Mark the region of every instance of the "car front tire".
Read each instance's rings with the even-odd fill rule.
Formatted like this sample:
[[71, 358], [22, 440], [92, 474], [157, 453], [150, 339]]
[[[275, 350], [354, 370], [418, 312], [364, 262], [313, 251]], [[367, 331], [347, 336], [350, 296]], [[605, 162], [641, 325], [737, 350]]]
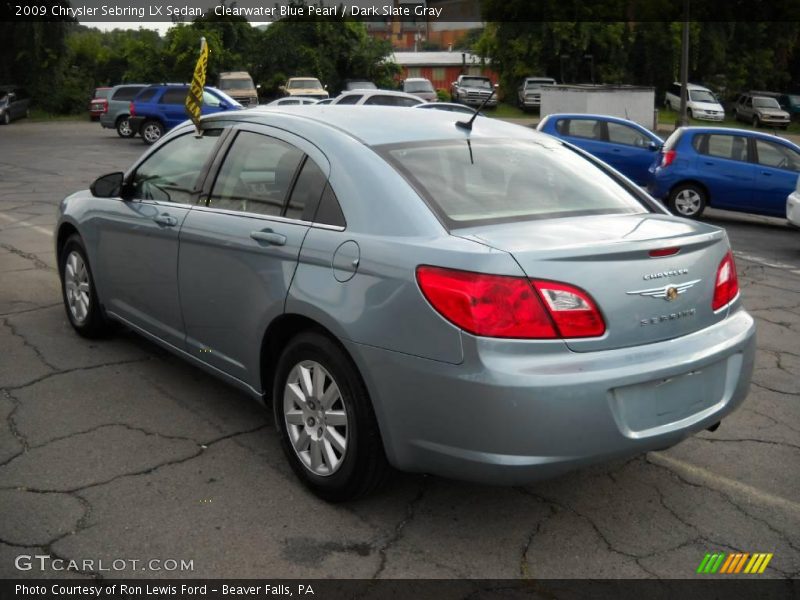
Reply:
[[314, 494], [329, 502], [347, 501], [368, 494], [384, 480], [389, 471], [378, 426], [369, 396], [355, 365], [337, 344], [328, 337], [315, 331], [307, 331], [299, 334], [288, 343], [278, 362], [273, 392], [273, 410], [283, 450], [295, 474]]
[[755, 128], [759, 128], [761, 124], [759, 119], [758, 116], [754, 116], [752, 120], [752, 126]]
[[668, 206], [671, 212], [679, 216], [695, 219], [701, 216], [707, 204], [707, 196], [706, 191], [694, 184], [680, 184], [671, 190], [668, 200]]
[[163, 126], [159, 121], [150, 119], [146, 121], [142, 124], [140, 132], [143, 140], [147, 145], [151, 145], [157, 142], [163, 135], [165, 131]]
[[97, 338], [106, 336], [110, 331], [110, 324], [103, 313], [97, 296], [94, 282], [86, 251], [82, 239], [77, 234], [73, 234], [65, 243], [59, 256], [59, 272], [61, 281], [62, 297], [67, 315], [71, 325], [79, 335], [88, 338]]

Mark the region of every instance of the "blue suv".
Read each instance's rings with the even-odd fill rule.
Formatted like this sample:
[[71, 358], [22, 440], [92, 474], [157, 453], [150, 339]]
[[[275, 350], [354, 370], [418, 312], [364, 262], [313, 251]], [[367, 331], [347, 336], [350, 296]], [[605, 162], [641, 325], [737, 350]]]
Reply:
[[650, 168], [651, 178], [647, 188], [651, 195], [664, 201], [674, 214], [695, 219], [701, 215], [706, 206], [737, 211], [785, 218], [787, 196], [795, 189], [800, 173], [800, 147], [775, 135], [731, 128], [686, 127], [677, 129], [667, 140], [661, 153]]
[[[189, 88], [188, 84], [160, 84], [147, 86], [131, 101], [129, 123], [133, 131], [140, 133], [145, 143], [149, 145], [159, 140], [165, 132], [188, 119], [184, 104]], [[202, 115], [211, 114], [221, 111], [245, 108], [225, 93], [211, 87], [205, 87], [203, 95]]]

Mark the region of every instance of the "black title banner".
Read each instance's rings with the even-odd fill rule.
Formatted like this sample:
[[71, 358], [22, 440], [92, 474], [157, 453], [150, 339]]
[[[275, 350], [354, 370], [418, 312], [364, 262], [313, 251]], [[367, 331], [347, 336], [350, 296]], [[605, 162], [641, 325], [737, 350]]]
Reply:
[[490, 21], [494, 22], [591, 21], [641, 22], [652, 21], [761, 21], [800, 22], [800, 0], [655, 0], [349, 0], [339, 2], [332, 0], [240, 0], [223, 2], [211, 0], [0, 0], [0, 21], [48, 21], [71, 20], [83, 22], [175, 22], [190, 21], [198, 17], [241, 17], [253, 22], [268, 22], [280, 19], [353, 19], [372, 22], [408, 21], [415, 22], [444, 22], [449, 23]]

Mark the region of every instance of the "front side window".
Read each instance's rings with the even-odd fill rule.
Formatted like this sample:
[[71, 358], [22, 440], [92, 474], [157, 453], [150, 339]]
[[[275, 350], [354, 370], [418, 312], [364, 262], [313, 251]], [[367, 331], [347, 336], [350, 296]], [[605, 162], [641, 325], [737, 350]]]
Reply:
[[342, 97], [336, 104], [349, 105], [353, 105], [357, 103], [363, 96], [358, 94], [350, 94]]
[[647, 136], [630, 126], [617, 123], [607, 122], [608, 134], [608, 138], [610, 142], [621, 144], [630, 145], [643, 148], [647, 146], [650, 140]]
[[644, 205], [598, 166], [555, 141], [500, 139], [496, 140], [465, 140], [389, 145], [376, 148], [414, 187], [450, 228], [487, 223], [596, 214], [647, 213]]
[[117, 90], [113, 95], [112, 100], [119, 101], [129, 101], [136, 97], [139, 92], [141, 91], [142, 87], [122, 87]]
[[740, 161], [748, 161], [747, 145], [747, 141], [745, 137], [733, 135], [721, 134], [712, 134], [707, 136], [705, 143], [701, 143], [700, 150], [701, 152], [715, 157]]
[[768, 141], [756, 139], [756, 149], [758, 157], [758, 162], [760, 165], [784, 169], [794, 171], [800, 171], [800, 154], [788, 147]]
[[157, 92], [157, 88], [149, 88], [142, 91], [134, 98], [134, 102], [147, 102], [151, 101]]
[[226, 156], [213, 187], [208, 205], [215, 208], [275, 216], [281, 216], [287, 194], [290, 189], [303, 154], [300, 150], [278, 139], [255, 133], [244, 131], [238, 134]]
[[137, 169], [132, 179], [133, 191], [133, 199], [148, 200], [186, 204], [192, 203], [200, 175], [214, 148], [222, 129], [206, 130], [202, 137], [198, 138], [192, 133], [175, 138], [161, 147], [147, 158]]

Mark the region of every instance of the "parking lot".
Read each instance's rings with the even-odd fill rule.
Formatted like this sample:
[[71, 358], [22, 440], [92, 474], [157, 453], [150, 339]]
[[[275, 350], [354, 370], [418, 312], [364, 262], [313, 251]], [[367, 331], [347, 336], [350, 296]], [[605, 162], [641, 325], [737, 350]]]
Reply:
[[[29, 122], [22, 120], [0, 130], [0, 437], [0, 577], [65, 576], [47, 565], [44, 572], [17, 570], [15, 557], [36, 554], [79, 561], [74, 577], [111, 577], [583, 578], [692, 578], [706, 552], [766, 552], [774, 555], [763, 577], [800, 577], [800, 234], [780, 220], [707, 211], [707, 220], [727, 229], [734, 248], [745, 305], [758, 320], [758, 357], [751, 392], [744, 406], [712, 433], [705, 432], [669, 450], [579, 471], [550, 481], [514, 488], [481, 487], [420, 475], [398, 474], [380, 492], [352, 504], [328, 505], [304, 490], [286, 464], [269, 416], [249, 398], [124, 329], [110, 340], [90, 341], [78, 337], [69, 326], [61, 303], [51, 232], [59, 199], [88, 185], [98, 175], [125, 168], [146, 149], [140, 139], [126, 140], [92, 122]], [[168, 561], [191, 561], [192, 570], [164, 570]], [[122, 569], [100, 570], [117, 559], [127, 559]]]

